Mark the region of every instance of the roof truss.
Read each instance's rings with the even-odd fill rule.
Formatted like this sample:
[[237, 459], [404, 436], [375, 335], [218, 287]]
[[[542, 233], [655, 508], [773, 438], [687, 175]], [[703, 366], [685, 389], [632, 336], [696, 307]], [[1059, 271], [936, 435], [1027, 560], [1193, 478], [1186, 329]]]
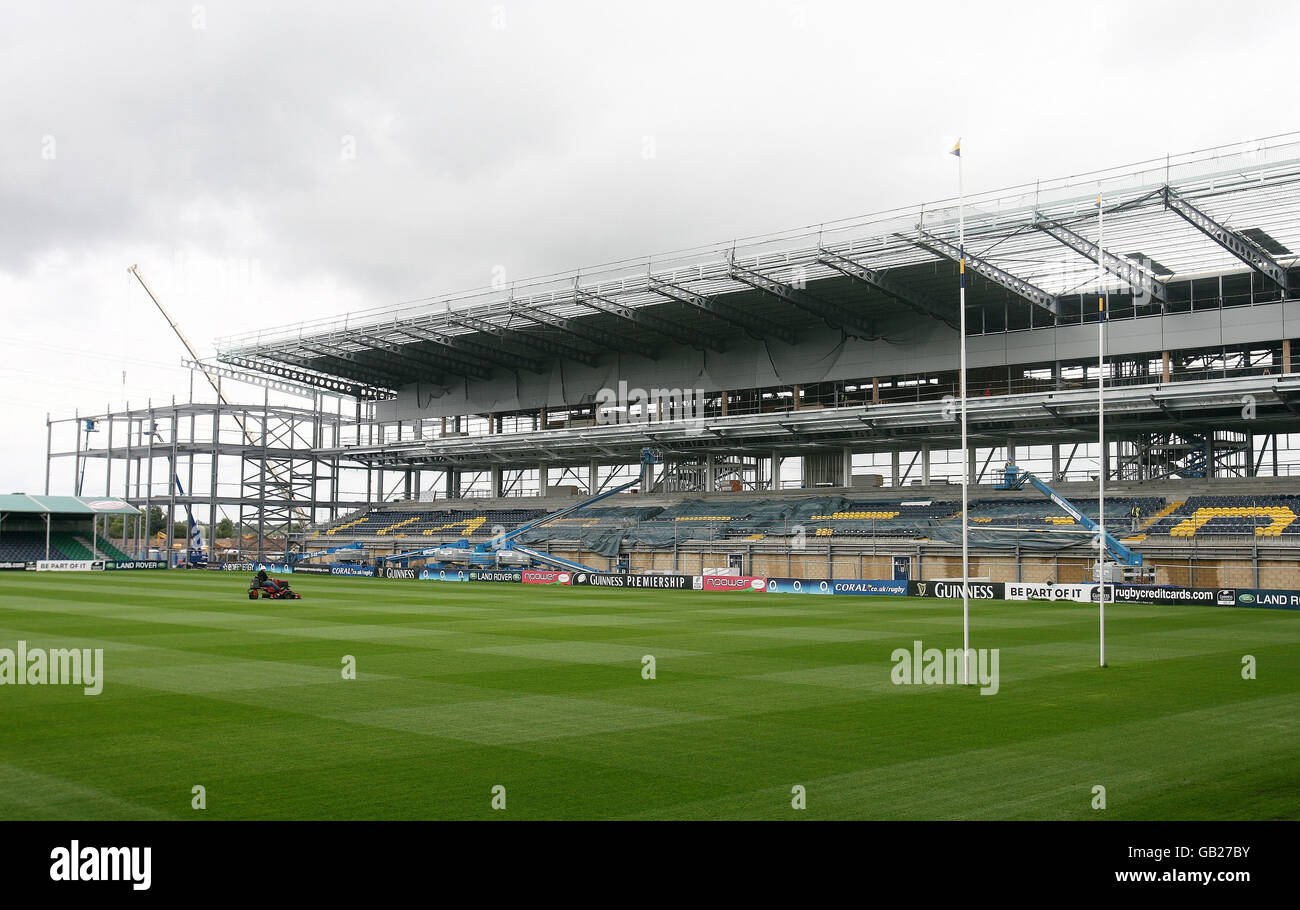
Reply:
[[725, 351], [725, 346], [721, 339], [708, 333], [689, 332], [661, 317], [645, 312], [639, 307], [630, 307], [613, 300], [578, 289], [574, 292], [576, 301], [584, 305], [631, 322], [642, 330], [648, 330], [683, 345], [702, 350], [710, 349], [719, 352]]
[[827, 302], [800, 289], [784, 283], [760, 272], [737, 265], [733, 259], [730, 263], [729, 277], [819, 317], [832, 327], [840, 330], [849, 335], [870, 340], [880, 336], [873, 325], [842, 307]]
[[[403, 323], [398, 329], [403, 333], [448, 349], [452, 355], [463, 359], [468, 363], [472, 363], [475, 358], [510, 369], [522, 368], [538, 374], [544, 370], [544, 363], [536, 358], [511, 354], [462, 336], [454, 336], [423, 325], [417, 326]], [[486, 374], [489, 370], [481, 370]]]
[[1288, 290], [1288, 272], [1271, 255], [1251, 239], [1224, 225], [1186, 200], [1170, 187], [1166, 186], [1163, 191], [1166, 206], [1206, 236], [1277, 286], [1285, 295]]
[[860, 262], [826, 248], [820, 248], [817, 262], [879, 290], [922, 314], [943, 322], [953, 328], [957, 328], [956, 318], [949, 311], [928, 298], [889, 276], [882, 271], [874, 269]]
[[693, 307], [731, 325], [738, 327], [757, 339], [774, 338], [793, 346], [797, 341], [796, 334], [786, 326], [755, 313], [747, 312], [736, 305], [724, 302], [715, 297], [698, 294], [678, 285], [652, 277], [649, 282], [649, 289], [660, 295]]
[[570, 337], [604, 349], [630, 352], [653, 360], [658, 356], [654, 347], [642, 343], [634, 338], [585, 324], [577, 320], [555, 314], [537, 307], [519, 306], [516, 311], [517, 314], [538, 324], [552, 327]]
[[221, 362], [240, 369], [252, 371], [306, 385], [326, 391], [346, 394], [356, 398], [369, 399], [388, 397], [392, 390], [382, 386], [372, 386], [312, 372], [281, 363], [266, 362], [261, 360], [233, 355], [218, 355], [217, 360]]
[[361, 345], [372, 351], [381, 352], [380, 356], [387, 360], [395, 357], [400, 361], [406, 361], [434, 373], [450, 373], [469, 376], [476, 378], [485, 378], [491, 373], [463, 354], [453, 351], [434, 353], [418, 349], [412, 344], [401, 344], [388, 341], [363, 332], [357, 332], [349, 335], [349, 340]]
[[964, 252], [961, 247], [919, 228], [916, 236], [895, 235], [905, 240], [944, 258], [960, 263], [964, 260], [967, 267], [980, 276], [1010, 290], [1030, 303], [1045, 310], [1053, 316], [1059, 316], [1061, 311], [1060, 303], [1056, 296], [968, 251]]
[[554, 356], [567, 357], [592, 367], [598, 359], [590, 348], [546, 338], [502, 326], [477, 317], [462, 315], [449, 315], [448, 320], [454, 324], [479, 332], [496, 336], [506, 343], [530, 349]]
[[1099, 248], [1097, 244], [1085, 238], [1059, 222], [1040, 215], [1034, 221], [1034, 227], [1088, 259], [1101, 265], [1103, 269], [1117, 276], [1130, 285], [1138, 294], [1147, 296], [1162, 304], [1167, 300], [1164, 284], [1152, 274], [1131, 261], [1114, 255]]

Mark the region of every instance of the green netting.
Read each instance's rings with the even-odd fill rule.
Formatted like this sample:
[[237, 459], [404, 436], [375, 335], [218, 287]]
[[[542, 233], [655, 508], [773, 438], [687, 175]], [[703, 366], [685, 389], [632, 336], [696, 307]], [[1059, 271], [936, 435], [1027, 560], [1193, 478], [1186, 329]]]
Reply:
[[788, 521], [798, 523], [815, 520], [815, 516], [826, 516], [846, 511], [849, 503], [842, 497], [823, 497], [814, 499], [798, 501], [792, 504], [788, 516]]
[[[813, 498], [760, 500], [723, 498], [690, 500], [663, 509], [652, 506], [595, 506], [527, 533], [519, 541], [526, 546], [544, 545], [549, 541], [575, 541], [583, 551], [614, 557], [624, 548], [667, 549], [688, 541], [715, 541], [758, 536], [780, 538], [802, 533], [810, 538], [823, 529], [830, 529], [834, 538], [890, 537], [959, 543], [961, 538], [960, 503], [952, 500], [914, 501], [896, 497], [891, 499], [848, 499], [842, 496], [822, 496]], [[971, 501], [971, 516], [990, 519], [986, 523], [1010, 525], [1013, 530], [991, 531], [972, 521], [969, 540], [973, 546], [1041, 551], [1055, 551], [1095, 546], [1091, 534], [1037, 533], [1054, 527], [1047, 516], [1065, 516], [1065, 512], [1048, 499], [1023, 496], [984, 498]], [[1107, 501], [1107, 519], [1121, 519], [1133, 503], [1128, 498]], [[1147, 496], [1140, 501], [1145, 512], [1154, 511], [1162, 501]]]
[[[1088, 534], [1049, 532], [1037, 533], [1027, 530], [998, 531], [982, 529], [973, 523], [968, 529], [968, 544], [973, 547], [996, 549], [1000, 548], [1042, 551], [1056, 551], [1074, 548], [1096, 550], [1095, 536]], [[926, 534], [930, 539], [959, 545], [961, 541], [961, 525], [959, 519], [944, 521], [932, 521]]]
[[598, 541], [598, 545], [606, 549], [593, 549], [603, 555], [614, 555], [621, 544], [654, 549], [666, 549], [685, 541], [712, 541], [757, 534], [782, 535], [795, 533], [796, 528], [803, 527], [806, 534], [813, 516], [831, 514], [842, 507], [844, 499], [837, 496], [795, 500], [717, 500], [685, 502], [665, 510], [653, 519], [627, 529], [617, 536], [610, 535]]
[[586, 508], [569, 518], [561, 519], [528, 532], [520, 537], [519, 542], [526, 546], [536, 546], [551, 540], [576, 540], [582, 550], [608, 556], [616, 556], [627, 528], [641, 524], [652, 519], [662, 511], [662, 507], [656, 506], [629, 507], [624, 506]]

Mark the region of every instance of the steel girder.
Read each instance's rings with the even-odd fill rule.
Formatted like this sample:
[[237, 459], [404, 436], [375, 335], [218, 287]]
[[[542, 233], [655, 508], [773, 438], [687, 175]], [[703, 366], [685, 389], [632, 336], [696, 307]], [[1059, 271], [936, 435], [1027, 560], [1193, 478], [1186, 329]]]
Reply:
[[873, 325], [841, 307], [826, 302], [802, 290], [793, 287], [764, 274], [738, 265], [732, 260], [729, 266], [729, 277], [823, 319], [827, 324], [851, 336], [870, 340], [878, 338], [879, 334]]
[[656, 359], [657, 353], [653, 348], [646, 346], [627, 336], [580, 324], [575, 320], [548, 312], [536, 307], [519, 306], [514, 313], [537, 323], [554, 328], [572, 337], [604, 349], [634, 353], [652, 360]]
[[360, 338], [353, 338], [354, 343], [362, 345], [364, 351], [353, 351], [325, 345], [325, 339], [314, 339], [312, 343], [300, 342], [301, 347], [324, 356], [369, 369], [382, 376], [381, 370], [400, 377], [405, 382], [416, 381], [452, 371], [453, 364], [438, 364], [427, 360], [422, 362], [410, 357], [404, 357], [391, 352], [372, 341], [368, 344]]
[[1116, 275], [1140, 293], [1149, 296], [1163, 305], [1168, 300], [1164, 284], [1148, 271], [1132, 262], [1100, 249], [1098, 245], [1058, 222], [1035, 213], [1034, 227], [1086, 258], [1101, 265], [1103, 269]]
[[956, 318], [944, 308], [882, 272], [827, 248], [819, 248], [818, 262], [838, 272], [868, 285], [903, 303], [920, 313], [940, 321], [955, 329], [958, 325]]
[[649, 281], [649, 289], [667, 298], [688, 305], [741, 329], [759, 340], [772, 337], [789, 345], [797, 344], [797, 335], [785, 326], [754, 313], [748, 313], [734, 304], [709, 296], [698, 294], [680, 286], [652, 277]]
[[[496, 349], [491, 346], [476, 342], [462, 336], [452, 336], [428, 327], [403, 324], [398, 326], [399, 331], [412, 337], [433, 343], [452, 352], [453, 356], [463, 358], [470, 362], [477, 358], [508, 368], [521, 367], [535, 373], [543, 373], [545, 364], [536, 358], [509, 354]], [[482, 378], [490, 374], [490, 370], [484, 370], [480, 367]]]
[[1289, 289], [1288, 272], [1272, 256], [1255, 242], [1222, 224], [1181, 196], [1169, 186], [1163, 188], [1163, 196], [1166, 207], [1181, 217], [1199, 231], [1278, 287], [1285, 296]]
[[[294, 381], [287, 370], [277, 376], [261, 371], [256, 372], [227, 363], [188, 359], [182, 360], [182, 365], [191, 370], [199, 370], [218, 379], [229, 379], [297, 395], [314, 394], [324, 391], [332, 391], [336, 393], [359, 397], [360, 387], [345, 380], [321, 376], [321, 385], [310, 385]], [[327, 389], [326, 383], [332, 384]]]
[[481, 318], [471, 316], [449, 315], [448, 320], [453, 323], [486, 334], [494, 335], [507, 343], [536, 350], [550, 355], [566, 357], [591, 366], [595, 365], [597, 358], [591, 350], [497, 325]]
[[357, 352], [343, 350], [321, 344], [320, 338], [309, 342], [303, 341], [298, 343], [298, 347], [310, 354], [340, 363], [372, 376], [384, 376], [383, 370], [391, 370], [403, 379], [415, 379], [419, 374], [412, 371], [412, 365], [408, 362], [404, 363], [395, 358], [385, 359], [382, 354], [378, 354], [375, 359], [384, 361], [385, 365], [382, 369], [367, 361]]
[[[966, 266], [973, 272], [988, 280], [1008, 289], [1030, 303], [1043, 309], [1054, 316], [1060, 316], [1061, 309], [1058, 297], [968, 251], [964, 255]], [[895, 236], [942, 257], [959, 263], [964, 259], [961, 247], [919, 228], [915, 238], [900, 233]]]
[[[356, 378], [378, 387], [387, 388], [391, 387], [392, 375], [386, 375], [364, 364], [342, 358], [325, 349], [315, 348], [305, 343], [300, 343], [300, 347], [319, 358], [335, 362], [334, 374]], [[277, 352], [275, 356], [279, 360], [312, 371], [320, 371], [320, 366], [308, 358], [284, 352]]]
[[284, 364], [274, 362], [270, 363], [235, 355], [218, 355], [216, 359], [220, 362], [240, 369], [253, 371], [271, 377], [277, 377], [295, 383], [303, 384], [324, 391], [346, 394], [359, 399], [370, 400], [389, 397], [393, 391], [387, 388], [360, 384], [348, 380], [311, 372]]
[[444, 355], [421, 351], [412, 349], [414, 345], [405, 345], [389, 341], [361, 332], [354, 332], [349, 337], [349, 341], [354, 341], [372, 351], [382, 352], [381, 356], [396, 358], [398, 363], [412, 362], [424, 369], [441, 373], [458, 373], [476, 378], [486, 378], [490, 373], [473, 362], [472, 358], [462, 353], [448, 352]]
[[578, 289], [574, 292], [576, 302], [602, 312], [630, 321], [639, 328], [659, 334], [680, 344], [702, 350], [709, 349], [718, 352], [724, 351], [725, 347], [720, 341], [710, 338], [707, 333], [695, 333], [686, 331], [672, 324], [669, 320], [644, 312], [639, 308], [628, 307], [613, 300]]

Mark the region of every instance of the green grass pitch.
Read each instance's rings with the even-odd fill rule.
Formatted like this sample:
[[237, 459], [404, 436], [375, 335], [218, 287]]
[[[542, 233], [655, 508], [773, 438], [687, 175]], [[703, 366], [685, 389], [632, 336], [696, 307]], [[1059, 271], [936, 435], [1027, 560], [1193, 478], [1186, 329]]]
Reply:
[[[247, 601], [247, 575], [126, 572], [89, 575], [0, 574], [0, 646], [103, 648], [104, 689], [94, 697], [73, 686], [0, 686], [0, 819], [294, 818], [1011, 819], [1300, 819], [1300, 614], [1288, 611], [1132, 605], [1108, 608], [1108, 669], [1096, 668], [1097, 610], [1084, 604], [973, 602], [972, 647], [1000, 649], [1000, 692], [990, 697], [960, 686], [894, 686], [889, 679], [894, 648], [961, 646], [960, 602], [898, 598], [672, 592], [294, 577], [302, 601]], [[657, 679], [642, 679], [642, 655], [655, 655]], [[206, 788], [207, 809], [191, 809], [193, 786]], [[806, 787], [806, 810], [791, 808], [793, 786]], [[356, 658], [357, 680], [342, 678], [343, 655]], [[507, 788], [504, 812], [490, 807], [495, 785]], [[1242, 679], [1242, 657], [1257, 660], [1257, 679]], [[1096, 785], [1106, 787], [1106, 809], [1090, 808]]]

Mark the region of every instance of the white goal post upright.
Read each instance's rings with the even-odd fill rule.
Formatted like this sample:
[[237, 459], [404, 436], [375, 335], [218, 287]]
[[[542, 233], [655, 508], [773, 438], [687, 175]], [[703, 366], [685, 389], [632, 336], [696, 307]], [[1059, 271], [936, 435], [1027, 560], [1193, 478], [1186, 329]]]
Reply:
[[1106, 561], [1107, 553], [1106, 543], [1105, 488], [1108, 460], [1104, 429], [1105, 347], [1105, 332], [1107, 319], [1104, 266], [1104, 210], [1102, 196], [1099, 192], [1097, 203], [1098, 207], [1098, 361], [1098, 418], [1099, 464], [1098, 477], [1099, 533], [1098, 537], [1099, 663], [1100, 667], [1106, 667], [1105, 646]]
[[962, 499], [961, 522], [962, 571], [963, 655], [963, 685], [969, 684], [971, 656], [969, 618], [969, 587], [970, 581], [968, 535], [968, 504], [970, 460], [968, 452], [967, 399], [966, 293], [964, 235], [964, 180], [961, 141], [960, 137], [951, 153], [957, 158], [959, 185], [959, 276], [960, 280], [959, 301], [959, 367], [961, 443], [961, 493]]

